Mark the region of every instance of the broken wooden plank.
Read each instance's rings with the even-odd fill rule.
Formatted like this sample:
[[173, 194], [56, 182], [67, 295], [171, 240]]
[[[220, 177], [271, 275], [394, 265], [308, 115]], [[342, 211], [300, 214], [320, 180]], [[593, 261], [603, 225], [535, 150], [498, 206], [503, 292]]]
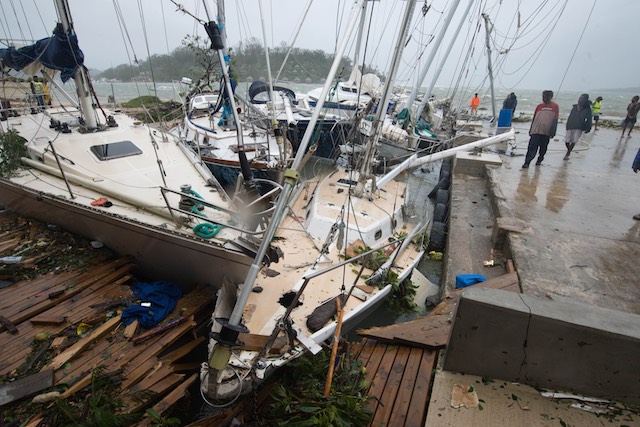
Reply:
[[97, 340], [105, 334], [109, 332], [119, 324], [121, 316], [118, 315], [106, 322], [87, 336], [83, 338], [64, 352], [54, 358], [45, 369], [58, 369], [74, 357], [85, 348], [92, 343]]
[[186, 315], [179, 318], [173, 320], [163, 325], [158, 326], [132, 339], [134, 344], [138, 344], [154, 336], [162, 333], [169, 329], [170, 329], [178, 325], [190, 317]]
[[0, 324], [2, 324], [6, 329], [6, 330], [12, 334], [16, 334], [18, 333], [18, 329], [17, 328], [10, 320], [5, 317], [0, 315]]
[[[243, 343], [241, 347], [243, 350], [252, 351], [257, 351], [262, 349], [266, 343], [270, 336], [246, 333], [240, 333], [239, 340]], [[278, 337], [273, 344], [269, 350], [269, 353], [281, 353], [285, 346], [288, 345], [288, 340], [283, 337]]]
[[53, 370], [46, 370], [16, 381], [6, 384], [0, 385], [0, 407], [17, 400], [37, 393], [53, 386]]
[[57, 350], [64, 346], [68, 340], [68, 337], [64, 336], [60, 336], [53, 339], [53, 340], [50, 347], [55, 350]]
[[450, 334], [451, 326], [447, 315], [429, 315], [407, 322], [391, 325], [384, 327], [377, 327], [358, 331], [359, 335], [389, 344], [401, 344], [409, 346], [424, 348], [441, 348], [446, 346]]
[[139, 323], [138, 319], [135, 319], [132, 323], [127, 326], [126, 327], [123, 334], [127, 339], [131, 339], [135, 334], [137, 330]]
[[40, 315], [28, 320], [33, 324], [41, 324], [58, 325], [64, 323], [66, 319], [62, 316]]
[[[194, 374], [184, 381], [182, 383], [155, 405], [152, 408], [157, 414], [161, 416], [177, 402], [181, 399], [186, 396], [187, 389], [197, 380], [199, 374]], [[152, 421], [146, 414], [144, 419], [137, 425], [145, 427], [151, 425]]]
[[506, 266], [505, 266], [507, 274], [508, 273], [514, 273], [515, 271], [515, 269], [514, 264], [512, 259], [507, 259], [506, 262]]
[[180, 372], [199, 371], [201, 367], [202, 363], [200, 362], [185, 362], [183, 363], [175, 363], [172, 365], [175, 372]]
[[205, 337], [201, 336], [194, 340], [180, 347], [169, 353], [159, 358], [163, 360], [172, 363], [184, 357], [190, 353], [190, 352], [204, 341]]

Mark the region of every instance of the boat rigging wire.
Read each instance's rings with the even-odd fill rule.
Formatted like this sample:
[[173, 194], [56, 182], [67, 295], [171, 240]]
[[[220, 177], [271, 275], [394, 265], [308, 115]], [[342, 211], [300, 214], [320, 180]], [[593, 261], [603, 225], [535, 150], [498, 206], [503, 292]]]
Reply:
[[145, 21], [144, 12], [142, 6], [141, 0], [138, 0], [138, 6], [141, 23], [144, 36], [145, 44], [147, 52], [147, 60], [149, 67], [151, 75], [153, 86], [153, 92], [156, 98], [158, 94], [156, 85], [156, 81], [153, 68], [152, 61], [152, 57], [150, 51], [148, 39], [148, 35]]
[[[120, 5], [118, 0], [113, 0], [113, 4], [117, 22], [120, 30], [129, 64], [133, 69], [134, 63], [137, 65], [139, 64], [128, 30], [126, 26]], [[140, 90], [137, 79], [133, 80], [139, 97], [142, 96]], [[133, 54], [133, 62], [131, 57], [131, 53]], [[129, 48], [131, 48], [131, 52], [130, 52]]]
[[21, 21], [18, 16], [13, 0], [11, 0], [10, 3], [12, 9], [15, 17], [16, 23], [17, 23], [20, 34], [23, 40], [26, 40], [26, 37], [23, 30], [21, 25], [20, 22]]
[[[14, 38], [11, 31], [10, 27], [8, 24], [10, 22], [7, 18], [5, 10], [2, 2], [0, 2], [0, 9], [4, 18], [4, 22], [8, 22], [7, 23], [7, 27], [5, 31], [8, 36], [7, 38], [11, 40], [15, 39]], [[3, 31], [4, 29], [4, 23], [3, 25]], [[19, 22], [18, 20], [18, 24], [19, 26]]]
[[47, 26], [44, 21], [40, 12], [40, 10], [36, 2], [36, 0], [33, 0], [34, 7], [39, 17], [45, 32], [48, 31]]
[[164, 7], [164, 0], [161, 0], [161, 5], [160, 9], [161, 9], [163, 25], [165, 40], [167, 54], [170, 55], [170, 51], [168, 39], [168, 35], [166, 21]]
[[31, 29], [31, 27], [25, 11], [23, 2], [20, 2], [21, 9], [23, 14], [24, 15], [26, 24], [29, 31], [30, 36], [32, 40], [35, 40], [35, 38]]
[[581, 42], [591, 17], [596, 4], [596, 0], [594, 0], [590, 11], [584, 26], [581, 34], [576, 44], [576, 46], [568, 64], [559, 86], [557, 90], [556, 97], [558, 93], [559, 94], [566, 76], [575, 56], [577, 50]]

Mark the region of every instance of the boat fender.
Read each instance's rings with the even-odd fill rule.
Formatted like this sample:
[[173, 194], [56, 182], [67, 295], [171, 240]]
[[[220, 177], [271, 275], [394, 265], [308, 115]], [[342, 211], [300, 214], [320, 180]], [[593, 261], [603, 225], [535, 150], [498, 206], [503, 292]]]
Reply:
[[196, 235], [202, 238], [208, 239], [213, 238], [222, 230], [222, 226], [218, 224], [205, 223], [201, 223], [194, 226], [193, 230]]

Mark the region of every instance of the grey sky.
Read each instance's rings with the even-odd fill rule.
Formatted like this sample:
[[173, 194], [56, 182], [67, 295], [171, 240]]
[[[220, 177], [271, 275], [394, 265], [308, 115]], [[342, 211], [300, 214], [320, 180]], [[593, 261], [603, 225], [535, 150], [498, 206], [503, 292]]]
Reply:
[[[475, 0], [436, 86], [450, 86], [456, 84], [463, 59], [469, 56], [468, 69], [459, 80], [460, 84], [484, 89], [488, 88], [484, 24], [479, 25], [481, 8], [495, 25], [491, 43], [495, 49], [509, 52], [493, 56], [496, 89], [527, 88], [581, 90], [608, 88], [639, 87], [636, 20], [640, 15], [640, 1], [616, 0], [526, 0]], [[203, 34], [203, 29], [191, 18], [178, 11], [170, 0], [118, 0], [129, 36], [122, 34], [112, 0], [69, 0], [76, 30], [89, 67], [103, 69], [129, 61], [123, 38], [130, 38], [136, 56], [141, 60], [147, 57], [147, 42], [151, 53], [163, 54], [179, 46], [186, 35]], [[1, 0], [0, 38], [41, 38], [49, 35], [56, 21], [53, 1], [35, 0]], [[315, 0], [296, 43], [297, 47], [334, 51], [337, 33], [345, 28], [353, 2], [349, 0]], [[429, 55], [431, 47], [423, 48], [424, 43], [441, 28], [441, 21], [454, 0], [433, 0], [428, 3], [431, 7], [423, 19], [421, 11], [423, 3], [418, 2], [412, 25], [412, 38], [406, 47], [398, 77], [401, 83], [412, 85], [417, 77], [417, 53], [423, 50], [422, 63]], [[373, 15], [366, 59], [385, 71], [405, 0], [381, 0], [373, 3]], [[268, 43], [273, 46], [290, 41], [308, 0], [262, 0]], [[263, 39], [258, 0], [236, 1], [226, 0], [229, 45], [235, 45], [250, 37]], [[431, 69], [438, 65], [469, 0], [461, 0]], [[185, 0], [181, 2], [187, 10], [206, 20], [202, 0]], [[433, 78], [431, 70], [422, 84], [427, 87]], [[208, 0], [208, 8], [215, 15], [215, 1]], [[475, 38], [471, 51], [469, 47], [473, 33]], [[517, 32], [518, 7], [520, 28]]]

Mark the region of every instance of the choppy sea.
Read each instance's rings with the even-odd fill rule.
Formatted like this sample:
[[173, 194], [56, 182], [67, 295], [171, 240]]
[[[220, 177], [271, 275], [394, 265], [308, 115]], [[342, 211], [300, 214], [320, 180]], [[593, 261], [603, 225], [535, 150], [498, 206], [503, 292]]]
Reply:
[[[173, 100], [178, 102], [181, 98], [181, 94], [186, 88], [178, 81], [152, 84], [148, 82], [126, 83], [111, 83], [95, 82], [94, 87], [100, 101], [105, 103], [109, 96], [114, 96], [118, 104], [140, 96], [155, 94], [162, 100], [166, 101]], [[640, 90], [606, 89], [607, 90], [561, 91], [556, 93], [553, 100], [560, 106], [561, 116], [566, 116], [582, 93], [588, 93], [593, 101], [598, 96], [603, 96], [602, 118], [618, 119], [626, 116], [626, 108], [633, 96], [640, 95]], [[516, 114], [532, 114], [535, 108], [541, 101], [541, 93], [545, 88], [539, 89], [527, 89], [513, 90], [518, 99]], [[471, 90], [458, 90], [452, 97], [455, 107], [464, 109], [468, 106], [470, 99], [473, 94]], [[292, 89], [301, 97], [311, 90], [323, 85], [320, 84], [297, 83], [278, 83]], [[491, 113], [492, 109], [491, 97], [488, 90], [483, 93], [479, 93], [481, 100], [480, 113]], [[497, 112], [501, 109], [503, 100], [512, 90], [495, 89], [496, 108]], [[450, 97], [453, 92], [450, 88], [436, 87], [432, 92], [437, 98]], [[248, 91], [249, 83], [242, 83], [238, 85], [238, 90], [241, 95], [246, 96]]]

